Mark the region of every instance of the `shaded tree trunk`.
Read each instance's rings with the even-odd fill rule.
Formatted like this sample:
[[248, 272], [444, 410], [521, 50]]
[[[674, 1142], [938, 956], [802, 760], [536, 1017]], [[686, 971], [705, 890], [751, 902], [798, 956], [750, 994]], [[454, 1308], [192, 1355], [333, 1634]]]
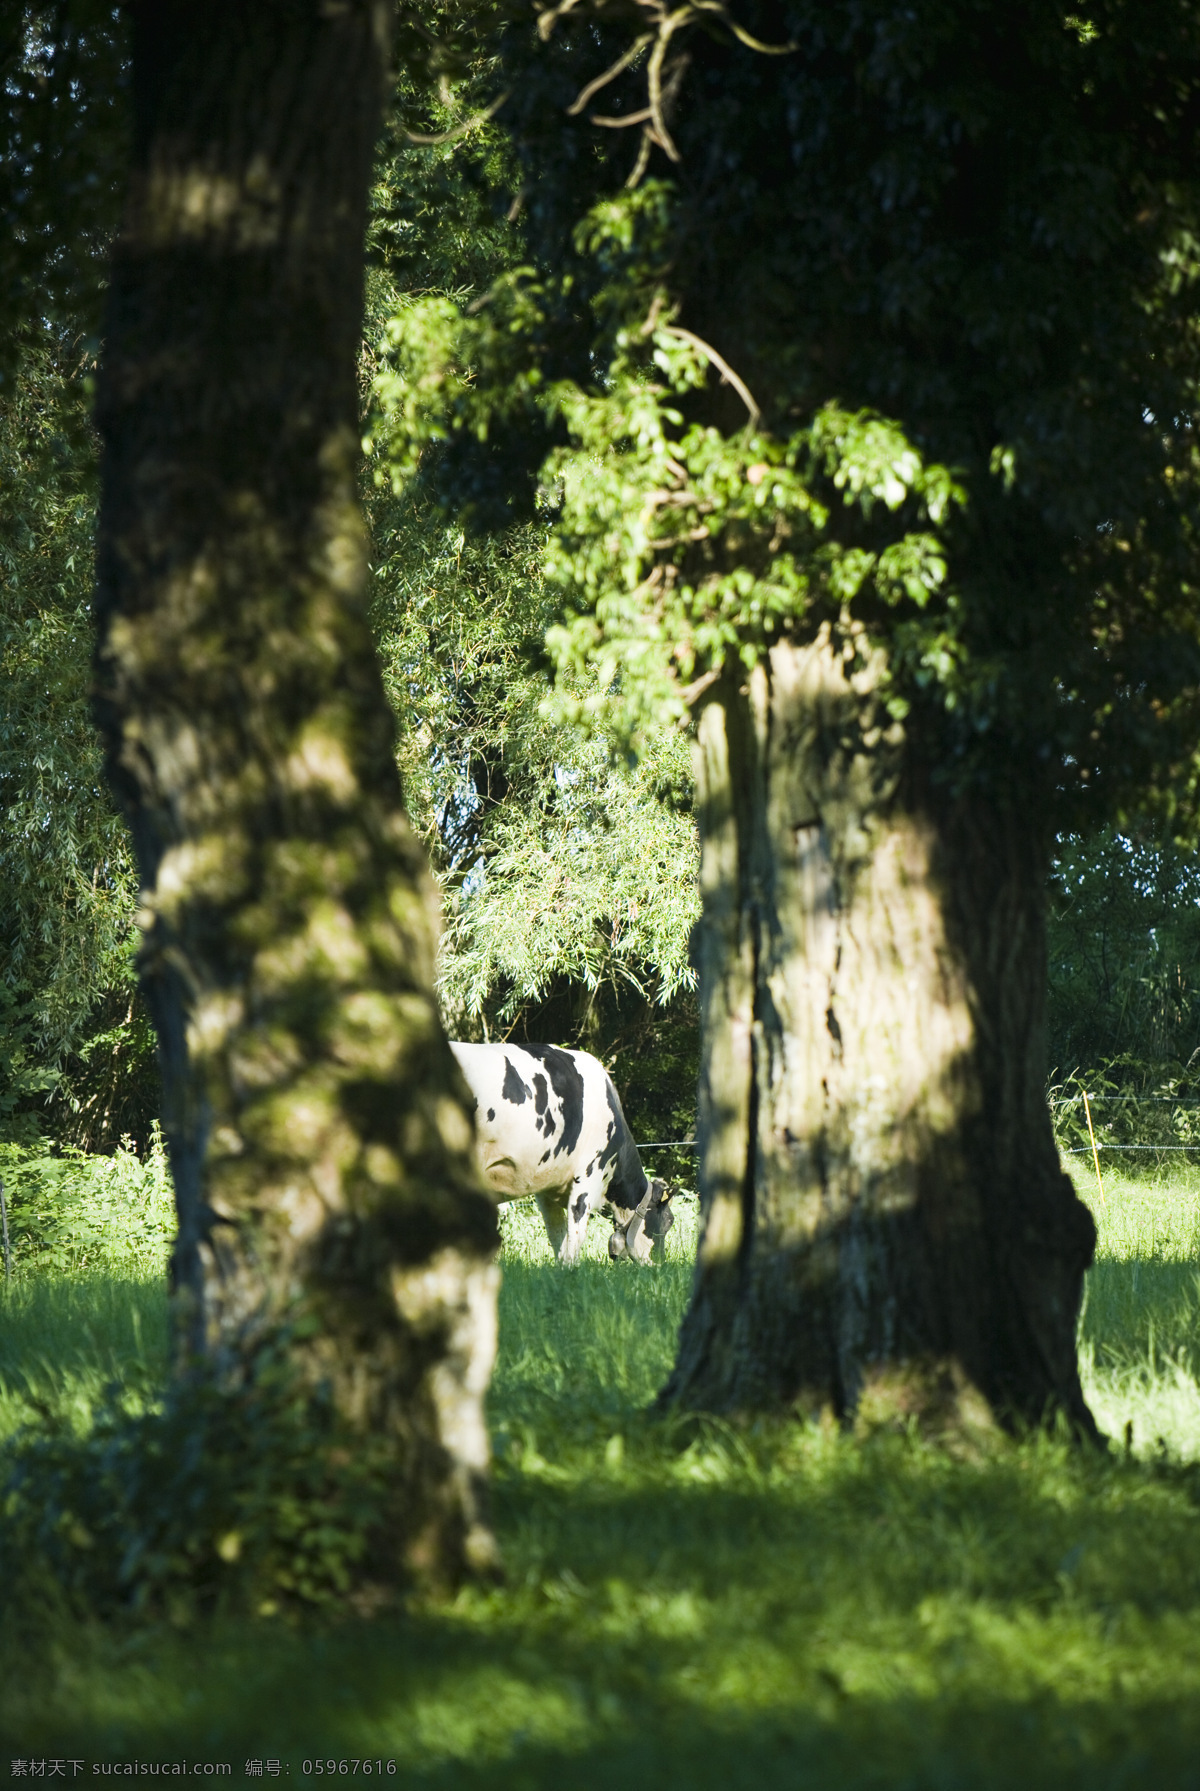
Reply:
[[915, 725], [894, 722], [878, 697], [882, 665], [860, 637], [825, 628], [810, 643], [780, 641], [739, 691], [727, 679], [701, 714], [697, 747], [703, 910], [699, 939], [703, 1035], [700, 1106], [703, 1225], [694, 1290], [665, 1400], [712, 1410], [791, 1408], [871, 1421], [911, 1415], [932, 1429], [1038, 1420], [1057, 1409], [1083, 1434], [1096, 1434], [1077, 1379], [1075, 1336], [1084, 1273], [1094, 1250], [1094, 1224], [1060, 1167], [1044, 1092], [1044, 891], [1047, 847], [1033, 804], [953, 794], [930, 778]]
[[279, 1341], [343, 1428], [392, 1440], [394, 1503], [373, 1572], [446, 1581], [490, 1562], [493, 1546], [481, 1502], [489, 1454], [481, 1404], [494, 1355], [497, 1221], [473, 1170], [471, 1105], [442, 1031], [432, 990], [436, 895], [402, 807], [392, 731], [368, 624], [364, 539], [356, 503], [357, 391], [366, 203], [385, 72], [389, 7], [378, 2], [145, 0], [134, 8], [135, 154], [128, 208], [114, 259], [98, 413], [104, 448], [98, 579], [97, 709], [113, 785], [132, 825], [143, 886], [141, 979], [156, 1023], [180, 1229], [172, 1266], [179, 1363], [210, 1366], [232, 1386], [252, 1375], [264, 1344]]

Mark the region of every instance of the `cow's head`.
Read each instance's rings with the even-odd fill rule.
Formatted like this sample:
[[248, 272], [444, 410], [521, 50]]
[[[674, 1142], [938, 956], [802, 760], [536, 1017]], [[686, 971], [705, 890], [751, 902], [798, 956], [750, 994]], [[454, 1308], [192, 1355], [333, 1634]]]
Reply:
[[646, 1191], [637, 1207], [629, 1215], [621, 1214], [614, 1220], [614, 1228], [608, 1243], [610, 1257], [615, 1261], [627, 1255], [640, 1264], [663, 1259], [665, 1237], [675, 1220], [670, 1206], [671, 1194], [660, 1178], [649, 1180]]

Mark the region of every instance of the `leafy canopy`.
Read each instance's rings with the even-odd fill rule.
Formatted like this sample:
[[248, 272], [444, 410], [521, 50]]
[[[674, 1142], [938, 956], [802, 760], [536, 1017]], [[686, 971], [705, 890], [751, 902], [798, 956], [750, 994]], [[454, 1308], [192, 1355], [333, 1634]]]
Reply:
[[[1179, 0], [1097, 4], [1082, 21], [1041, 5], [820, 3], [739, 10], [740, 39], [717, 8], [559, 7], [536, 34], [493, 15], [496, 68], [460, 84], [460, 119], [476, 115], [486, 92], [509, 91], [493, 125], [514, 158], [508, 262], [483, 295], [423, 298], [395, 317], [378, 440], [400, 486], [418, 479], [457, 515], [543, 514], [553, 526], [547, 569], [565, 614], [552, 643], [560, 666], [596, 673], [592, 706], [632, 734], [684, 706], [731, 657], [750, 663], [780, 628], [858, 627], [887, 650], [892, 710], [906, 714], [944, 777], [1024, 791], [1044, 822], [1088, 825], [1150, 805], [1185, 830], [1194, 820], [1200, 648], [1195, 583], [1197, 337], [1193, 321], [1200, 227], [1189, 123], [1200, 87], [1200, 19]], [[649, 112], [640, 149], [619, 125]]]
[[[400, 140], [380, 167], [373, 218], [365, 371], [377, 398], [367, 441], [375, 481], [366, 501], [374, 545], [375, 615], [385, 679], [397, 715], [405, 794], [448, 898], [440, 988], [454, 1031], [533, 1023], [562, 1032], [563, 1015], [535, 1023], [533, 1015], [567, 986], [588, 994], [587, 1013], [602, 986], [640, 1002], [667, 1003], [692, 984], [686, 944], [698, 908], [689, 743], [678, 729], [657, 724], [645, 733], [637, 765], [628, 767], [573, 724], [591, 686], [590, 670], [559, 680], [558, 705], [551, 705], [545, 639], [561, 604], [550, 574], [548, 516], [499, 511], [488, 528], [464, 527], [446, 515], [432, 483], [414, 476], [423, 453], [453, 479], [453, 448], [419, 391], [410, 391], [400, 367], [408, 331], [436, 336], [443, 319], [452, 332], [510, 260], [520, 240], [507, 195], [515, 175], [511, 143], [485, 120], [465, 135], [426, 145]], [[401, 79], [399, 94], [427, 138], [455, 125], [457, 108]], [[408, 408], [431, 427], [399, 437], [395, 417]], [[470, 68], [477, 83], [495, 73], [479, 59]]]

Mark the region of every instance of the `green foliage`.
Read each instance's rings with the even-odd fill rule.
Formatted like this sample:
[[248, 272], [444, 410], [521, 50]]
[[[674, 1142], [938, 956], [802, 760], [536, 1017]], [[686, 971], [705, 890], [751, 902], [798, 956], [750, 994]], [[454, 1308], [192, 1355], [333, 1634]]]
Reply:
[[608, 763], [602, 752], [579, 747], [554, 762], [554, 804], [529, 808], [512, 801], [492, 829], [491, 852], [473, 885], [460, 892], [447, 934], [444, 989], [448, 1007], [477, 1020], [490, 1005], [494, 1025], [510, 1022], [520, 1009], [543, 998], [558, 977], [594, 991], [606, 976], [665, 1002], [693, 979], [685, 951], [697, 908], [695, 884], [696, 844], [691, 818], [664, 805], [655, 787], [666, 771], [677, 785], [686, 781], [686, 763], [670, 767], [670, 740], [651, 763], [643, 758], [633, 775]]
[[1200, 875], [1191, 856], [1164, 840], [1135, 840], [1110, 830], [1086, 838], [1066, 837], [1059, 841], [1050, 887], [1048, 1028], [1050, 1061], [1062, 1076], [1079, 1067], [1088, 1071], [1088, 1092], [1192, 1094], [1192, 1061], [1200, 1046], [1200, 1008], [1193, 988], [1200, 970]]
[[[0, 816], [0, 878], [6, 895], [0, 915], [0, 962], [3, 976], [0, 1108], [10, 1135], [17, 1117], [45, 1116], [47, 1095], [53, 1092], [52, 1124], [87, 1141], [113, 1143], [127, 1124], [145, 1139], [155, 1082], [148, 1028], [133, 1002], [136, 884], [129, 839], [105, 788], [98, 743], [88, 711], [95, 447], [86, 420], [91, 362], [69, 338], [47, 332], [27, 342], [16, 381], [0, 392]], [[113, 1087], [111, 1051], [129, 1072], [125, 1094]]]
[[47, 326], [98, 336], [104, 260], [118, 217], [128, 151], [128, 15], [107, 0], [12, 0], [0, 21], [0, 74], [5, 99], [0, 115], [0, 390], [16, 374], [27, 334]]
[[[669, 726], [646, 732], [636, 766], [616, 761], [552, 705], [544, 641], [561, 603], [546, 577], [547, 520], [544, 516], [485, 530], [451, 526], [418, 480], [405, 480], [390, 459], [412, 445], [395, 412], [418, 419], [416, 454], [447, 438], [438, 412], [458, 323], [520, 239], [496, 198], [514, 177], [512, 147], [501, 131], [485, 125], [452, 142], [420, 150], [399, 146], [380, 168], [371, 235], [373, 262], [365, 365], [379, 401], [368, 442], [375, 479], [366, 500], [374, 547], [375, 621], [385, 680], [399, 723], [399, 752], [407, 800], [448, 899], [439, 990], [453, 1032], [528, 1031], [553, 1009], [560, 1029], [548, 1036], [598, 1043], [588, 1023], [601, 989], [624, 993], [626, 1009], [669, 1003], [692, 983], [686, 943], [698, 910], [689, 741]], [[462, 121], [463, 105], [425, 99], [429, 135]], [[411, 337], [431, 359], [414, 381], [405, 345]], [[566, 987], [580, 996], [568, 1017], [555, 998]], [[399, 98], [411, 114], [418, 98], [402, 77]], [[487, 78], [477, 62], [470, 79]]]
[[452, 1028], [511, 1025], [563, 978], [589, 992], [614, 981], [665, 1002], [690, 980], [685, 944], [695, 915], [695, 837], [690, 815], [690, 751], [684, 738], [662, 732], [633, 772], [611, 764], [604, 750], [545, 713], [549, 685], [538, 660], [549, 611], [542, 575], [543, 531], [531, 526], [477, 539], [449, 529], [426, 507], [379, 497], [372, 504], [376, 588], [375, 619], [385, 680], [400, 722], [399, 750], [406, 797], [446, 892], [448, 915], [442, 955], [441, 994]]
[[[556, 1271], [528, 1207], [506, 1216], [500, 1358], [492, 1395], [496, 1517], [508, 1571], [503, 1587], [464, 1591], [453, 1602], [332, 1625], [243, 1615], [260, 1591], [286, 1614], [316, 1607], [272, 1578], [284, 1558], [261, 1541], [284, 1479], [314, 1530], [278, 1531], [327, 1587], [335, 1548], [312, 1538], [321, 1514], [336, 1532], [352, 1508], [281, 1442], [275, 1470], [262, 1433], [222, 1415], [240, 1455], [224, 1463], [231, 1499], [192, 1477], [187, 1440], [164, 1416], [138, 1433], [152, 1467], [136, 1475], [114, 1419], [97, 1427], [71, 1389], [115, 1378], [135, 1418], [164, 1368], [161, 1315], [150, 1357], [98, 1279], [33, 1279], [0, 1306], [0, 1376], [6, 1394], [29, 1383], [52, 1413], [10, 1446], [9, 1465], [28, 1463], [17, 1506], [26, 1549], [18, 1580], [5, 1578], [0, 1648], [0, 1730], [14, 1755], [215, 1759], [278, 1754], [296, 1779], [312, 1756], [395, 1759], [400, 1779], [445, 1786], [809, 1786], [927, 1783], [1113, 1790], [1143, 1778], [1182, 1790], [1194, 1782], [1200, 1661], [1197, 1651], [1200, 1406], [1195, 1344], [1197, 1178], [1192, 1172], [1156, 1186], [1111, 1184], [1081, 1332], [1088, 1389], [1119, 1443], [1131, 1418], [1134, 1454], [1082, 1452], [1044, 1434], [957, 1457], [905, 1435], [849, 1436], [789, 1422], [651, 1421], [644, 1410], [673, 1360], [675, 1326], [688, 1298], [692, 1209], [685, 1205], [661, 1269], [606, 1264], [600, 1225], [577, 1273]], [[138, 1610], [121, 1551], [137, 1536], [148, 1590]], [[217, 1550], [233, 1530], [243, 1539], [235, 1562]], [[98, 1539], [83, 1548], [74, 1521]]]
[[146, 1158], [138, 1158], [127, 1139], [109, 1156], [95, 1156], [68, 1145], [51, 1154], [42, 1148], [0, 1142], [0, 1170], [8, 1206], [13, 1272], [19, 1275], [48, 1271], [62, 1273], [102, 1267], [110, 1273], [164, 1271], [176, 1227], [174, 1196], [161, 1130], [155, 1120]]
[[547, 572], [562, 596], [567, 622], [549, 633], [548, 644], [560, 668], [594, 674], [595, 692], [580, 706], [566, 689], [559, 700], [591, 717], [612, 717], [620, 733], [638, 735], [658, 719], [681, 720], [695, 691], [727, 664], [752, 666], [777, 632], [803, 622], [811, 612], [857, 615], [856, 605], [907, 602], [921, 609], [946, 579], [945, 552], [929, 530], [886, 531], [870, 546], [853, 529], [839, 541], [834, 504], [822, 500], [829, 484], [867, 520], [875, 508], [894, 513], [912, 499], [919, 521], [939, 522], [951, 500], [963, 497], [944, 468], [926, 467], [898, 427], [866, 411], [850, 416], [835, 405], [823, 406], [809, 427], [784, 442], [751, 430], [731, 439], [712, 426], [686, 425], [675, 400], [705, 383], [709, 357], [666, 327], [648, 332], [660, 383], [620, 355], [598, 394], [563, 385], [554, 394], [572, 444], [549, 455], [544, 474], [560, 501]]
[[1093, 1136], [1103, 1165], [1121, 1162], [1129, 1176], [1159, 1176], [1170, 1154], [1200, 1149], [1200, 1109], [1192, 1077], [1166, 1076], [1135, 1094], [1129, 1090], [1165, 1067], [1134, 1058], [1117, 1059], [1106, 1067], [1081, 1070], [1050, 1090], [1056, 1133], [1062, 1150], [1091, 1159]]
[[125, 1611], [183, 1619], [222, 1601], [270, 1615], [284, 1602], [315, 1606], [336, 1602], [359, 1579], [371, 1532], [381, 1518], [384, 1452], [358, 1439], [340, 1439], [289, 1383], [284, 1365], [267, 1363], [252, 1384], [234, 1394], [195, 1377], [179, 1382], [148, 1412], [130, 1414], [119, 1401], [97, 1411], [83, 1439], [63, 1428], [24, 1438], [10, 1454], [0, 1498], [5, 1522], [0, 1547], [0, 1582], [10, 1609], [52, 1591], [76, 1614], [110, 1616]]
[[21, 1001], [0, 984], [0, 1125], [8, 1137], [29, 1140], [38, 1134], [37, 1122], [29, 1110], [38, 1100], [54, 1090], [59, 1076], [42, 1061], [35, 1045], [36, 1023], [30, 1000]]
[[[543, 507], [552, 517], [545, 574], [567, 619], [546, 636], [560, 675], [558, 707], [577, 721], [606, 719], [642, 749], [655, 732], [686, 717], [692, 677], [721, 671], [727, 656], [751, 666], [775, 632], [817, 612], [840, 614], [856, 603], [923, 608], [946, 578], [945, 554], [934, 534], [878, 520], [907, 507], [916, 520], [938, 524], [964, 495], [945, 468], [926, 465], [897, 426], [867, 411], [851, 415], [832, 403], [821, 408], [809, 427], [781, 441], [750, 427], [732, 438], [711, 426], [687, 425], [678, 400], [704, 386], [713, 356], [704, 344], [659, 318], [668, 295], [631, 279], [613, 357], [598, 390], [543, 378], [539, 365], [521, 365], [519, 349], [546, 329], [548, 311], [545, 291], [521, 268], [496, 280], [482, 315], [443, 296], [406, 301], [386, 325], [390, 356], [375, 382], [380, 415], [371, 444], [388, 463], [397, 492], [416, 479], [425, 454], [461, 429], [486, 442], [496, 422], [539, 410], [548, 434], [561, 425], [570, 444], [550, 451], [542, 467]], [[653, 187], [598, 205], [577, 231], [577, 243], [604, 261], [609, 244], [638, 247], [637, 228], [649, 214], [657, 238], [664, 191]], [[605, 284], [593, 300], [600, 317], [616, 309], [617, 295]], [[830, 524], [848, 507], [863, 526], [838, 531]]]
[[[888, 656], [893, 711], [914, 713], [926, 754], [958, 783], [1022, 784], [1041, 824], [1073, 825], [1153, 808], [1191, 826], [1200, 656], [1195, 559], [1197, 341], [1192, 323], [1200, 210], [1185, 121], [1200, 85], [1197, 20], [1178, 0], [1094, 9], [1083, 32], [1045, 8], [965, 9], [930, 0], [911, 8], [789, 0], [760, 30], [788, 53], [768, 56], [731, 37], [724, 14], [698, 8], [659, 20], [582, 6], [547, 15], [538, 41], [515, 29], [499, 40], [490, 89], [511, 93], [497, 117], [515, 163], [509, 237], [485, 293], [408, 298], [396, 314], [375, 439], [400, 483], [417, 478], [458, 516], [480, 519], [540, 503], [554, 526], [550, 565], [568, 614], [553, 643], [561, 664], [594, 673], [594, 694], [565, 699], [634, 729], [674, 711], [733, 649], [750, 659], [776, 631], [848, 615]], [[655, 108], [654, 71], [672, 88], [670, 137], [662, 114], [642, 150], [679, 149], [666, 180], [631, 152], [628, 133], [599, 129], [577, 96], [599, 92], [609, 118]]]

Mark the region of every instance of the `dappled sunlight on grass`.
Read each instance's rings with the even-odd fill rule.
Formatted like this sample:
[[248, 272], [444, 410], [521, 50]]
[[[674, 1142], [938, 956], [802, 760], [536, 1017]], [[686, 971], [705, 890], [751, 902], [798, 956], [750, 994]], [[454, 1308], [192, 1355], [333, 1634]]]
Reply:
[[1127, 1259], [1155, 1257], [1163, 1260], [1196, 1261], [1200, 1267], [1200, 1163], [1178, 1157], [1136, 1176], [1102, 1163], [1104, 1199], [1100, 1194], [1091, 1160], [1075, 1156], [1066, 1159], [1066, 1166], [1080, 1196], [1089, 1205], [1098, 1226], [1097, 1258]]
[[100, 1269], [74, 1274], [32, 1274], [19, 1278], [0, 1298], [0, 1441], [25, 1424], [49, 1418], [85, 1428], [111, 1388], [118, 1388], [127, 1407], [138, 1410], [160, 1390], [166, 1372], [167, 1334], [165, 1289], [161, 1275], [151, 1273], [115, 1276]]
[[[500, 1356], [489, 1402], [495, 1448], [494, 1513], [508, 1572], [503, 1587], [467, 1589], [448, 1605], [324, 1626], [216, 1618], [195, 1628], [72, 1625], [46, 1611], [22, 1612], [0, 1640], [0, 1729], [16, 1750], [106, 1758], [188, 1750], [215, 1758], [278, 1753], [298, 1779], [305, 1757], [395, 1759], [399, 1781], [433, 1787], [795, 1787], [923, 1785], [1193, 1786], [1200, 1749], [1200, 1472], [1179, 1459], [1200, 1455], [1200, 1407], [1194, 1406], [1200, 1263], [1187, 1224], [1189, 1188], [1108, 1185], [1109, 1211], [1081, 1329], [1083, 1377], [1102, 1423], [1119, 1437], [1132, 1415], [1135, 1453], [1080, 1451], [1054, 1435], [998, 1440], [959, 1460], [910, 1435], [850, 1436], [787, 1422], [650, 1417], [690, 1291], [696, 1209], [682, 1203], [664, 1264], [608, 1263], [605, 1224], [593, 1221], [584, 1262], [567, 1272], [553, 1265], [535, 1208], [506, 1213]], [[163, 1372], [162, 1288], [50, 1280], [22, 1288], [0, 1316], [0, 1381], [26, 1420], [38, 1416], [22, 1385], [52, 1406], [76, 1398], [82, 1413], [114, 1371], [135, 1398]]]
[[1136, 1176], [1105, 1169], [1102, 1202], [1092, 1166], [1074, 1157], [1068, 1165], [1078, 1190], [1092, 1209], [1098, 1229], [1097, 1259], [1087, 1278], [1080, 1330], [1080, 1362], [1085, 1394], [1102, 1429], [1124, 1444], [1127, 1425], [1132, 1449], [1140, 1455], [1168, 1453], [1181, 1460], [1200, 1460], [1200, 1167], [1178, 1161]]

